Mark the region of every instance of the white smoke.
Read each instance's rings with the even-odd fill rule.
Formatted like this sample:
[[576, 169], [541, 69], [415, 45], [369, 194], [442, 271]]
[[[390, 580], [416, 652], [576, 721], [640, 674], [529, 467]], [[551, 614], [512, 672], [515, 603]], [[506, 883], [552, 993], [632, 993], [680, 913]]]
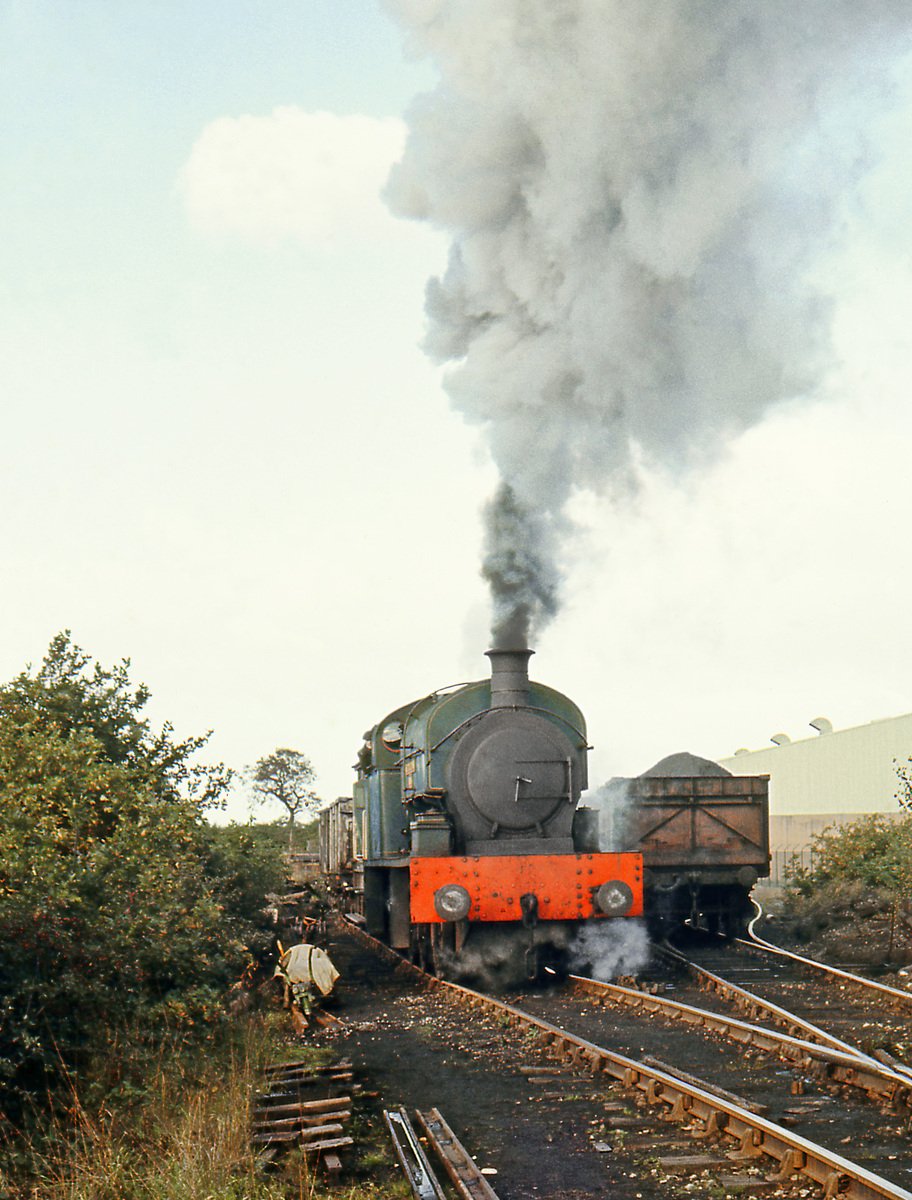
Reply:
[[630, 786], [631, 780], [623, 778], [614, 778], [585, 793], [580, 805], [597, 813], [599, 851], [617, 853], [637, 848], [638, 831], [630, 823], [636, 808]]
[[811, 270], [839, 241], [848, 205], [871, 160], [865, 130], [891, 100], [890, 71], [910, 46], [912, 11], [903, 0], [470, 0], [389, 0], [420, 52], [434, 56], [442, 77], [437, 91], [414, 105], [405, 157], [392, 174], [387, 194], [396, 213], [430, 222], [453, 236], [448, 270], [428, 285], [428, 351], [451, 366], [447, 385], [455, 406], [485, 428], [504, 485], [489, 507], [485, 572], [492, 584], [499, 641], [520, 640], [557, 610], [565, 506], [576, 489], [609, 490], [630, 487], [639, 461], [679, 468], [693, 464], [778, 402], [820, 390], [830, 365], [829, 298], [811, 284]]
[[642, 921], [629, 919], [590, 923], [582, 928], [570, 946], [570, 970], [580, 973], [585, 973], [598, 980], [608, 982], [623, 975], [635, 975], [647, 965], [650, 957], [650, 943], [646, 926]]

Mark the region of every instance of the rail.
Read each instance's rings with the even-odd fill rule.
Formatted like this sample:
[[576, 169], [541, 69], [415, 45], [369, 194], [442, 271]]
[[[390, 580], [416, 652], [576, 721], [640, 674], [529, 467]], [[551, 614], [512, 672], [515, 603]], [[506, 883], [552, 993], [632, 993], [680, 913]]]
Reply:
[[[471, 1156], [459, 1140], [437, 1108], [433, 1108], [427, 1113], [416, 1110], [416, 1114], [429, 1144], [437, 1154], [461, 1200], [499, 1200], [496, 1194]], [[446, 1200], [446, 1195], [438, 1180], [404, 1107], [384, 1112], [384, 1119], [392, 1139], [395, 1151], [416, 1200]]]
[[753, 902], [758, 911], [748, 926], [748, 936], [744, 939], [735, 939], [736, 943], [754, 949], [760, 949], [766, 952], [795, 962], [805, 967], [824, 973], [841, 982], [859, 986], [888, 1000], [898, 1007], [912, 1011], [912, 993], [872, 980], [868, 978], [792, 952], [767, 941], [753, 932], [755, 924], [763, 914], [757, 901]]
[[440, 1158], [455, 1189], [462, 1200], [498, 1200], [497, 1196], [465, 1148], [437, 1109], [433, 1108], [427, 1113], [418, 1112], [417, 1116], [431, 1144]]
[[578, 976], [569, 976], [572, 986], [598, 1002], [622, 1005], [660, 1014], [670, 1020], [678, 1020], [704, 1028], [740, 1045], [749, 1046], [774, 1054], [795, 1066], [830, 1081], [862, 1089], [871, 1097], [912, 1110], [912, 1081], [903, 1073], [864, 1055], [846, 1053], [766, 1027], [635, 989]]
[[446, 1196], [436, 1176], [404, 1107], [384, 1111], [384, 1120], [391, 1137], [396, 1155], [416, 1200], [446, 1200]]
[[710, 990], [730, 1001], [754, 1018], [763, 1017], [786, 1028], [793, 1037], [802, 1032], [807, 1040], [873, 1064], [878, 1062], [856, 1047], [786, 1009], [715, 974], [666, 944], [657, 948], [665, 955], [679, 962]]

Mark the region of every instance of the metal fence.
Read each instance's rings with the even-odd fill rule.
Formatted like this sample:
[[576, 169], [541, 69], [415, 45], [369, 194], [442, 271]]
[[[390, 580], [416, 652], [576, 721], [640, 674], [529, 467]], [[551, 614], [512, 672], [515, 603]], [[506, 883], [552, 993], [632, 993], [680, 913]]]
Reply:
[[785, 886], [798, 868], [802, 868], [809, 871], [814, 869], [818, 856], [813, 847], [805, 846], [792, 848], [788, 847], [773, 849], [771, 855], [770, 876], [768, 882], [770, 886]]

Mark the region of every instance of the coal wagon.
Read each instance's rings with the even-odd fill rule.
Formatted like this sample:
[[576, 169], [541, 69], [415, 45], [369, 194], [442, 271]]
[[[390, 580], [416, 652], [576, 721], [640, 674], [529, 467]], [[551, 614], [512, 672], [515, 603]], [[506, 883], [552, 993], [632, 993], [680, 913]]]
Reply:
[[769, 875], [770, 857], [769, 843], [768, 776], [735, 776], [714, 762], [686, 753], [668, 757], [639, 777], [613, 780], [608, 788], [602, 837], [619, 852], [637, 851], [643, 855], [647, 918], [656, 931], [666, 931], [686, 922], [731, 936], [743, 933], [752, 912], [749, 893], [757, 880]]

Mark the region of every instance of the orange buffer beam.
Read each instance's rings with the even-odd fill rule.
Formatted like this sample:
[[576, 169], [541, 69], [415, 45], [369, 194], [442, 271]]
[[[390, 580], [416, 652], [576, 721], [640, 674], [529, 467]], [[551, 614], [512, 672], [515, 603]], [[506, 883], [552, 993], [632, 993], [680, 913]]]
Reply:
[[434, 908], [434, 896], [437, 889], [446, 884], [458, 884], [465, 888], [472, 900], [468, 920], [497, 922], [522, 920], [520, 896], [533, 892], [538, 900], [538, 920], [574, 920], [604, 917], [595, 905], [594, 894], [601, 885], [610, 881], [621, 881], [630, 886], [634, 901], [626, 916], [641, 916], [643, 912], [642, 855], [637, 853], [580, 854], [465, 857], [412, 857], [410, 865], [410, 909], [412, 923], [443, 923]]

